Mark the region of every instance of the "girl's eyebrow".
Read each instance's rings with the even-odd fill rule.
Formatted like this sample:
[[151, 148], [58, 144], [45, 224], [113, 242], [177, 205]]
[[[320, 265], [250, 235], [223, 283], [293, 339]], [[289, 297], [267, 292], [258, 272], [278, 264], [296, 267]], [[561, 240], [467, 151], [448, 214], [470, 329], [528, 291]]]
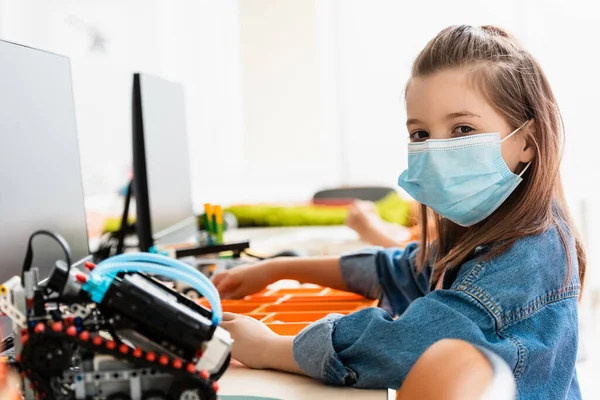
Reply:
[[[457, 111], [459, 112], [454, 112], [449, 114], [446, 116], [446, 120], [451, 120], [460, 118], [467, 117], [481, 118], [481, 116], [477, 114], [467, 111]], [[413, 118], [407, 120], [406, 124], [407, 126], [414, 125], [423, 124], [423, 122], [417, 119]]]
[[413, 119], [408, 119], [406, 123], [407, 126], [418, 124], [422, 124], [422, 121], [421, 121], [417, 119], [411, 118]]
[[461, 111], [457, 112], [451, 113], [446, 116], [446, 120], [450, 120], [459, 118], [468, 117], [472, 117], [481, 118], [480, 115], [467, 111]]

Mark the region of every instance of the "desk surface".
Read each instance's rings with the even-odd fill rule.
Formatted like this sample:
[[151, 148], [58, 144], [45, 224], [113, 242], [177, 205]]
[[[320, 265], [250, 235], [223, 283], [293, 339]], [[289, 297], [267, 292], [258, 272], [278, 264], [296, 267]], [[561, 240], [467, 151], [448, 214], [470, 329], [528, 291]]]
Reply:
[[275, 371], [259, 370], [250, 370], [237, 363], [233, 362], [219, 382], [220, 387], [219, 394], [224, 396], [229, 395], [242, 396], [256, 396], [273, 398], [281, 400], [319, 400], [323, 399], [332, 400], [386, 400], [394, 398], [395, 392], [386, 390], [365, 390], [349, 388], [331, 387], [307, 377]]
[[284, 227], [262, 228], [242, 228], [225, 232], [225, 241], [231, 241], [250, 240], [252, 251], [256, 253], [268, 255], [287, 250], [294, 250], [301, 251], [310, 256], [327, 255], [337, 255], [344, 252], [362, 248], [368, 245], [361, 241], [357, 233], [346, 226], [313, 226], [311, 227]]

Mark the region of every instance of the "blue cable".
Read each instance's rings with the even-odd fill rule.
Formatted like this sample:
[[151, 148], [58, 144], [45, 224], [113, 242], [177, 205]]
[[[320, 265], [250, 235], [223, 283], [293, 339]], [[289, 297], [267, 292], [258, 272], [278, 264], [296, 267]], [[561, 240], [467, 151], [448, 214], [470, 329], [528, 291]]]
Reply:
[[147, 253], [128, 253], [111, 257], [97, 264], [96, 270], [101, 269], [108, 263], [125, 262], [148, 262], [174, 268], [197, 277], [206, 284], [206, 289], [200, 293], [207, 297], [208, 291], [212, 291], [217, 298], [220, 297], [217, 290], [209, 278], [193, 267], [180, 261], [162, 255]]

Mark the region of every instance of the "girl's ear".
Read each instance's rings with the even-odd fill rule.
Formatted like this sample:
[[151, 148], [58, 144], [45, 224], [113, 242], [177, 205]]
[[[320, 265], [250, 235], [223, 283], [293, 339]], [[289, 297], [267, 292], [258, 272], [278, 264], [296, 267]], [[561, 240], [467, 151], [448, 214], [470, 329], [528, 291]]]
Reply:
[[535, 155], [535, 148], [532, 140], [531, 139], [535, 134], [536, 125], [535, 124], [535, 120], [531, 119], [522, 129], [523, 131], [521, 136], [522, 140], [521, 152], [518, 160], [522, 163], [528, 163], [532, 161]]

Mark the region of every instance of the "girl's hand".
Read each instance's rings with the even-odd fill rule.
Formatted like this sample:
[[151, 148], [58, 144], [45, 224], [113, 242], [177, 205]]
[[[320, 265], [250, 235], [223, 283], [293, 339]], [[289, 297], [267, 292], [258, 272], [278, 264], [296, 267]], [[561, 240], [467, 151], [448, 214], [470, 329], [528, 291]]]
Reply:
[[380, 218], [378, 211], [374, 203], [369, 201], [356, 201], [349, 207], [348, 216], [346, 220], [346, 225], [353, 229], [362, 236], [368, 236], [374, 228]]
[[269, 329], [266, 325], [251, 317], [226, 312], [223, 315], [223, 321], [220, 325], [229, 332], [234, 341], [232, 352], [232, 357], [243, 364], [250, 368], [257, 369], [269, 368], [267, 349], [269, 343], [277, 339], [279, 336]]
[[271, 331], [267, 326], [255, 319], [250, 317], [229, 313], [224, 313], [221, 326], [229, 332], [234, 341], [232, 351], [232, 358], [253, 369], [274, 369], [301, 374], [303, 373], [294, 360], [293, 355], [293, 336], [280, 336]]
[[410, 232], [405, 228], [395, 224], [386, 222], [381, 218], [377, 209], [375, 203], [367, 201], [356, 201], [349, 209], [346, 225], [356, 231], [362, 240], [373, 245], [385, 247], [402, 247], [405, 241], [410, 240]]
[[278, 280], [274, 275], [274, 266], [275, 260], [269, 260], [254, 264], [237, 267], [227, 271], [215, 275], [212, 280], [222, 298], [227, 299], [238, 299], [248, 295], [256, 293], [260, 291], [270, 284]]
[[348, 211], [348, 216], [346, 220], [346, 225], [357, 232], [362, 240], [372, 244], [379, 245], [378, 240], [379, 236], [385, 235], [385, 228], [375, 204], [369, 201], [355, 201], [350, 207]]

